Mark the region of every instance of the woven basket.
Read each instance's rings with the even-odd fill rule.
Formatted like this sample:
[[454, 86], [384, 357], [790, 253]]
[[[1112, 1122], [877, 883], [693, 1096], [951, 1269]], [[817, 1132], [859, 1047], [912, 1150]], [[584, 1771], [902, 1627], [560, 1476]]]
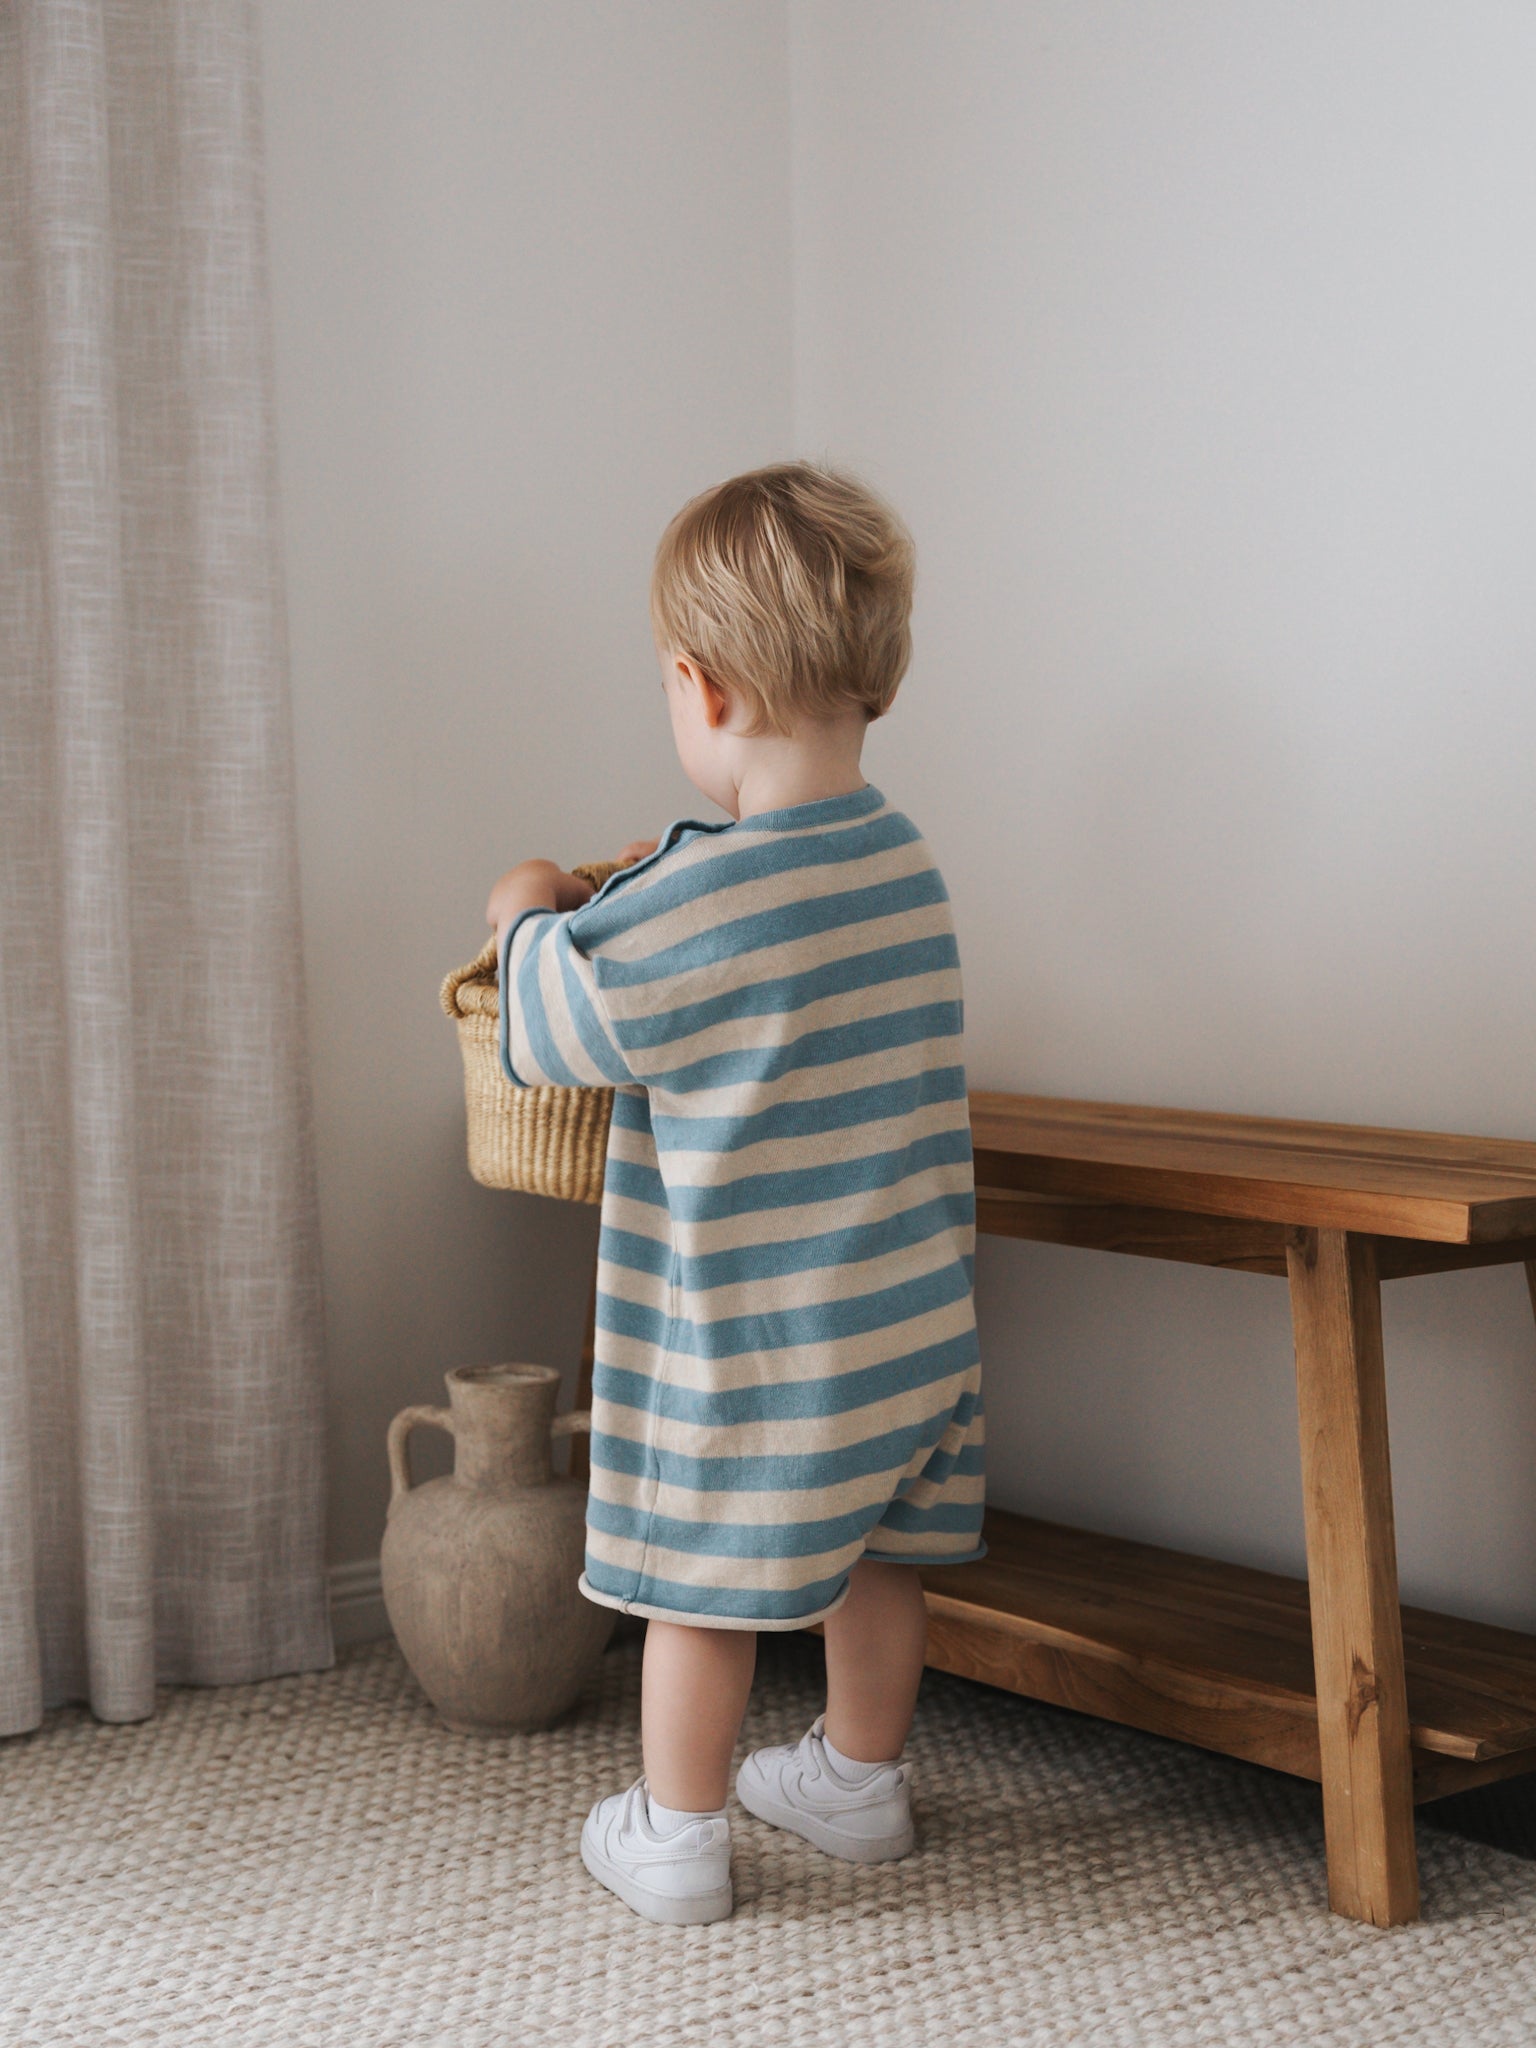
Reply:
[[[457, 1024], [465, 1074], [469, 1169], [474, 1179], [488, 1187], [517, 1190], [595, 1204], [601, 1201], [607, 1141], [613, 1106], [612, 1088], [544, 1086], [518, 1087], [507, 1080], [500, 1063], [496, 941], [493, 935], [473, 961], [446, 976], [441, 988], [441, 1007]], [[578, 866], [571, 871], [597, 888], [626, 862], [600, 862]]]

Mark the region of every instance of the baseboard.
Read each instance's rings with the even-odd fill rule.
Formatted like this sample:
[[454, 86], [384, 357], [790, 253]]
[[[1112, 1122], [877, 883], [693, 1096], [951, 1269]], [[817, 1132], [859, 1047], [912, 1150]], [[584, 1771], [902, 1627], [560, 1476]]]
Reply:
[[332, 1565], [327, 1574], [333, 1640], [338, 1648], [387, 1637], [391, 1632], [382, 1595], [379, 1557], [373, 1556]]

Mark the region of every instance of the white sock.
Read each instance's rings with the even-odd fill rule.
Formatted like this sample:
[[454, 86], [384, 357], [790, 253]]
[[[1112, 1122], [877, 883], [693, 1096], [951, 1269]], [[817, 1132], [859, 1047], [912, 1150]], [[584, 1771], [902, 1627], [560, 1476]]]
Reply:
[[647, 1792], [647, 1812], [652, 1827], [658, 1834], [672, 1834], [692, 1822], [726, 1818], [725, 1808], [701, 1812], [673, 1809], [658, 1802], [653, 1795]]
[[868, 1762], [851, 1759], [838, 1750], [824, 1732], [821, 1738], [823, 1747], [837, 1776], [854, 1785], [865, 1783], [878, 1772], [900, 1761], [899, 1758], [878, 1762]]

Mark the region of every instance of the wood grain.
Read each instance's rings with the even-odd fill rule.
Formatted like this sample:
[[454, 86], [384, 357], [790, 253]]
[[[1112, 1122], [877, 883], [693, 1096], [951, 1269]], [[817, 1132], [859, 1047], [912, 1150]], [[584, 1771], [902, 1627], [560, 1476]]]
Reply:
[[1536, 1253], [1536, 1240], [1524, 1237], [1466, 1245], [1434, 1244], [1388, 1237], [1376, 1238], [1378, 1278], [1388, 1280], [1517, 1263], [1528, 1263]]
[[[989, 1555], [977, 1564], [922, 1570], [929, 1610], [929, 1663], [932, 1667], [1314, 1780], [1322, 1778], [1307, 1584], [1304, 1580], [990, 1510], [985, 1521]], [[1402, 1610], [1414, 1801], [1423, 1802], [1536, 1769], [1536, 1637], [1408, 1607]]]
[[1335, 1911], [1382, 1927], [1416, 1919], [1419, 1902], [1412, 1810], [1412, 1766], [1391, 1493], [1379, 1290], [1372, 1244], [1341, 1232], [1297, 1230], [1289, 1240], [1290, 1284], [1296, 1349], [1302, 1473], [1330, 1896]]
[[[1285, 1719], [1275, 1737], [1245, 1730], [1234, 1753], [1287, 1770], [1295, 1723], [1316, 1718], [1309, 1588], [1305, 1580], [989, 1509], [985, 1526], [988, 1556], [977, 1563], [923, 1571], [931, 1607], [940, 1600], [954, 1627], [970, 1631], [972, 1664], [945, 1664], [963, 1675], [1009, 1684], [987, 1672], [1018, 1658], [1017, 1640], [1036, 1640], [1062, 1654], [1117, 1665], [1159, 1698], [1249, 1709], [1271, 1707]], [[1410, 1608], [1402, 1611], [1412, 1741], [1420, 1748], [1471, 1764], [1536, 1746], [1536, 1637]], [[1171, 1735], [1182, 1732], [1168, 1717], [1087, 1705], [1080, 1682], [1076, 1698], [1054, 1691], [1041, 1695]], [[1218, 1721], [1182, 1738], [1222, 1749]], [[1122, 1688], [1128, 1681], [1095, 1673], [1093, 1688]]]
[[1473, 1243], [1536, 1235], [1536, 1143], [1205, 1113], [977, 1091], [969, 1097], [978, 1186], [1022, 1192], [1451, 1243]]
[[[981, 1184], [976, 1187], [976, 1228], [983, 1234], [1286, 1277], [1286, 1224], [1063, 1197], [1050, 1197]], [[1385, 1280], [1524, 1263], [1536, 1305], [1536, 1238], [1519, 1238], [1476, 1244], [1436, 1242], [1381, 1236], [1375, 1238], [1379, 1279]]]
[[1536, 1771], [1536, 1747], [1475, 1763], [1416, 1751], [1414, 1762], [1414, 1798], [1416, 1803], [1422, 1803]]
[[1310, 1699], [1294, 1700], [1256, 1688], [1249, 1691], [1231, 1677], [1214, 1679], [1166, 1659], [1052, 1637], [1049, 1632], [996, 1615], [981, 1624], [970, 1605], [930, 1591], [927, 1662], [933, 1668], [1316, 1780], [1320, 1773], [1316, 1721]]
[[1380, 1314], [1380, 1279], [1523, 1260], [1536, 1310], [1536, 1143], [980, 1092], [970, 1096], [979, 1231], [1289, 1277], [1293, 1310], [1310, 1584], [1005, 1517], [989, 1517], [987, 1561], [924, 1577], [930, 1601], [932, 1661], [950, 1670], [1322, 1780], [1332, 1902], [1337, 1911], [1387, 1927], [1418, 1916], [1412, 1802], [1536, 1765], [1536, 1640], [1398, 1606]]
[[990, 1234], [1283, 1276], [1286, 1272], [1285, 1225], [1186, 1212], [1041, 1196], [977, 1183], [976, 1229]]

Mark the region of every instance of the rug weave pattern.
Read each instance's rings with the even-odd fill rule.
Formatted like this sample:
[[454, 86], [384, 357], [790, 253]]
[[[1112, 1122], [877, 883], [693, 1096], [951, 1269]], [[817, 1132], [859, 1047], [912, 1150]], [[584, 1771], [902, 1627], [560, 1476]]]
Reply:
[[[313, 2048], [610, 2048], [705, 2042], [743, 2048], [1044, 2047], [1184, 2048], [1233, 2043], [1481, 2048], [1536, 2040], [1536, 1868], [1504, 1853], [1421, 1829], [1426, 1920], [1385, 1935], [1326, 1912], [1319, 1801], [1312, 1787], [930, 1673], [913, 1739], [919, 1850], [904, 1863], [868, 1869], [841, 1864], [733, 1809], [736, 1916], [715, 1926], [667, 1930], [640, 1921], [586, 1877], [575, 1846], [586, 1806], [638, 1773], [638, 1651], [626, 1641], [605, 1657], [600, 1683], [561, 1729], [500, 1742], [454, 1736], [439, 1726], [390, 1643], [349, 1652], [334, 1671], [233, 1689], [165, 1691], [156, 1719], [135, 1727], [100, 1726], [79, 1708], [57, 1711], [38, 1733], [0, 1745], [0, 2038], [12, 2048], [190, 2048], [232, 2043]], [[819, 1643], [788, 1636], [765, 1641], [746, 1742], [795, 1740], [818, 1708]]]

